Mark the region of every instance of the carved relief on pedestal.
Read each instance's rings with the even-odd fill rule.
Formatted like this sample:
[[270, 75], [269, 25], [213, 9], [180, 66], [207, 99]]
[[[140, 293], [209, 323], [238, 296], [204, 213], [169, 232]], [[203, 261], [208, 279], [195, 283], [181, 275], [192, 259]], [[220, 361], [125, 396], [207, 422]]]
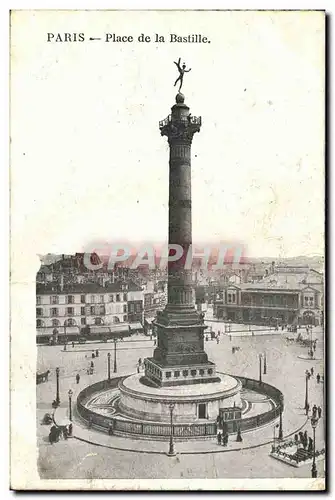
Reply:
[[173, 350], [179, 353], [183, 353], [184, 354], [197, 352], [196, 346], [185, 342], [186, 343], [177, 343], [173, 345], [174, 349]]

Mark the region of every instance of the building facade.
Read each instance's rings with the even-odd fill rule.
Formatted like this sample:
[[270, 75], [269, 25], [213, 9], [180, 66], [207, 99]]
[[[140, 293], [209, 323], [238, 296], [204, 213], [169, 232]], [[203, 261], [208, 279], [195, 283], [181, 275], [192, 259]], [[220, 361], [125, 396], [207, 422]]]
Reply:
[[231, 322], [270, 325], [286, 324], [315, 325], [323, 325], [323, 278], [321, 274], [303, 266], [284, 266], [275, 268], [275, 272], [257, 283], [228, 284], [221, 292], [215, 302], [214, 315], [219, 319]]
[[[63, 285], [62, 280], [60, 285], [56, 283], [37, 284], [36, 291], [36, 321], [37, 335], [79, 333], [85, 326], [102, 325], [114, 325], [120, 323], [129, 323], [142, 317], [143, 311], [143, 291], [133, 283], [106, 283], [104, 287], [96, 283], [87, 283]], [[136, 317], [129, 315], [130, 305], [136, 301]]]

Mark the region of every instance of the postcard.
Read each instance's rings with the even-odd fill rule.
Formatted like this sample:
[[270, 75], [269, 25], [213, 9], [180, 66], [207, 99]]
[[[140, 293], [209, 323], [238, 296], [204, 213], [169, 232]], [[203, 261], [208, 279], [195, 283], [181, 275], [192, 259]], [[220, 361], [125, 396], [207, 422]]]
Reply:
[[325, 11], [132, 10], [12, 10], [11, 15], [10, 133], [11, 149], [11, 488], [15, 490], [293, 490], [324, 490], [326, 478], [325, 400], [325, 271], [324, 267], [325, 133]]

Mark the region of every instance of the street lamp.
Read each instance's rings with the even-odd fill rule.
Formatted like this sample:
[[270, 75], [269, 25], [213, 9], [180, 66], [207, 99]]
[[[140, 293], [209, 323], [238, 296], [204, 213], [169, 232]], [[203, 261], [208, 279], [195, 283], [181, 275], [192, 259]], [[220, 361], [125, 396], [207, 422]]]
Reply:
[[56, 402], [58, 406], [60, 404], [59, 387], [59, 378], [60, 370], [58, 366], [56, 369]]
[[280, 416], [279, 427], [279, 431], [278, 436], [279, 440], [283, 440], [283, 434], [282, 417], [282, 412], [283, 410], [282, 403], [280, 403], [281, 407], [280, 405]]
[[107, 355], [108, 367], [108, 378], [109, 382], [111, 378], [110, 364], [110, 361], [111, 355], [109, 351]]
[[263, 374], [267, 374], [267, 363], [266, 352], [264, 352], [264, 369]]
[[276, 424], [273, 429], [273, 450], [275, 449], [276, 439], [276, 429], [278, 426], [278, 424]]
[[170, 432], [169, 449], [168, 456], [175, 456], [176, 454], [174, 447], [173, 434], [173, 412], [175, 405], [175, 403], [171, 403], [169, 404], [170, 416]]
[[69, 420], [72, 421], [72, 398], [73, 392], [71, 389], [68, 391], [69, 403]]
[[305, 410], [307, 410], [308, 404], [308, 370], [306, 370], [305, 375], [305, 407], [304, 405]]
[[259, 354], [259, 382], [261, 385], [262, 381], [262, 354]]
[[117, 371], [117, 367], [116, 354], [116, 344], [117, 342], [115, 338], [114, 341], [114, 373], [118, 372]]
[[311, 472], [311, 477], [313, 478], [317, 478], [317, 471], [315, 461], [315, 431], [318, 423], [318, 419], [314, 417], [312, 417], [311, 420], [311, 424], [313, 431], [313, 462]]

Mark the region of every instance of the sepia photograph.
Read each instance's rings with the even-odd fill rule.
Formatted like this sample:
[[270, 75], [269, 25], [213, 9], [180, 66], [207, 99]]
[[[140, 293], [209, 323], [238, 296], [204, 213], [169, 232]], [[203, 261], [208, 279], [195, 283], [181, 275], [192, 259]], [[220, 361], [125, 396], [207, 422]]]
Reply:
[[227, 11], [12, 10], [10, 18], [11, 215], [11, 488], [18, 490], [326, 490], [326, 445], [325, 244], [325, 11]]

